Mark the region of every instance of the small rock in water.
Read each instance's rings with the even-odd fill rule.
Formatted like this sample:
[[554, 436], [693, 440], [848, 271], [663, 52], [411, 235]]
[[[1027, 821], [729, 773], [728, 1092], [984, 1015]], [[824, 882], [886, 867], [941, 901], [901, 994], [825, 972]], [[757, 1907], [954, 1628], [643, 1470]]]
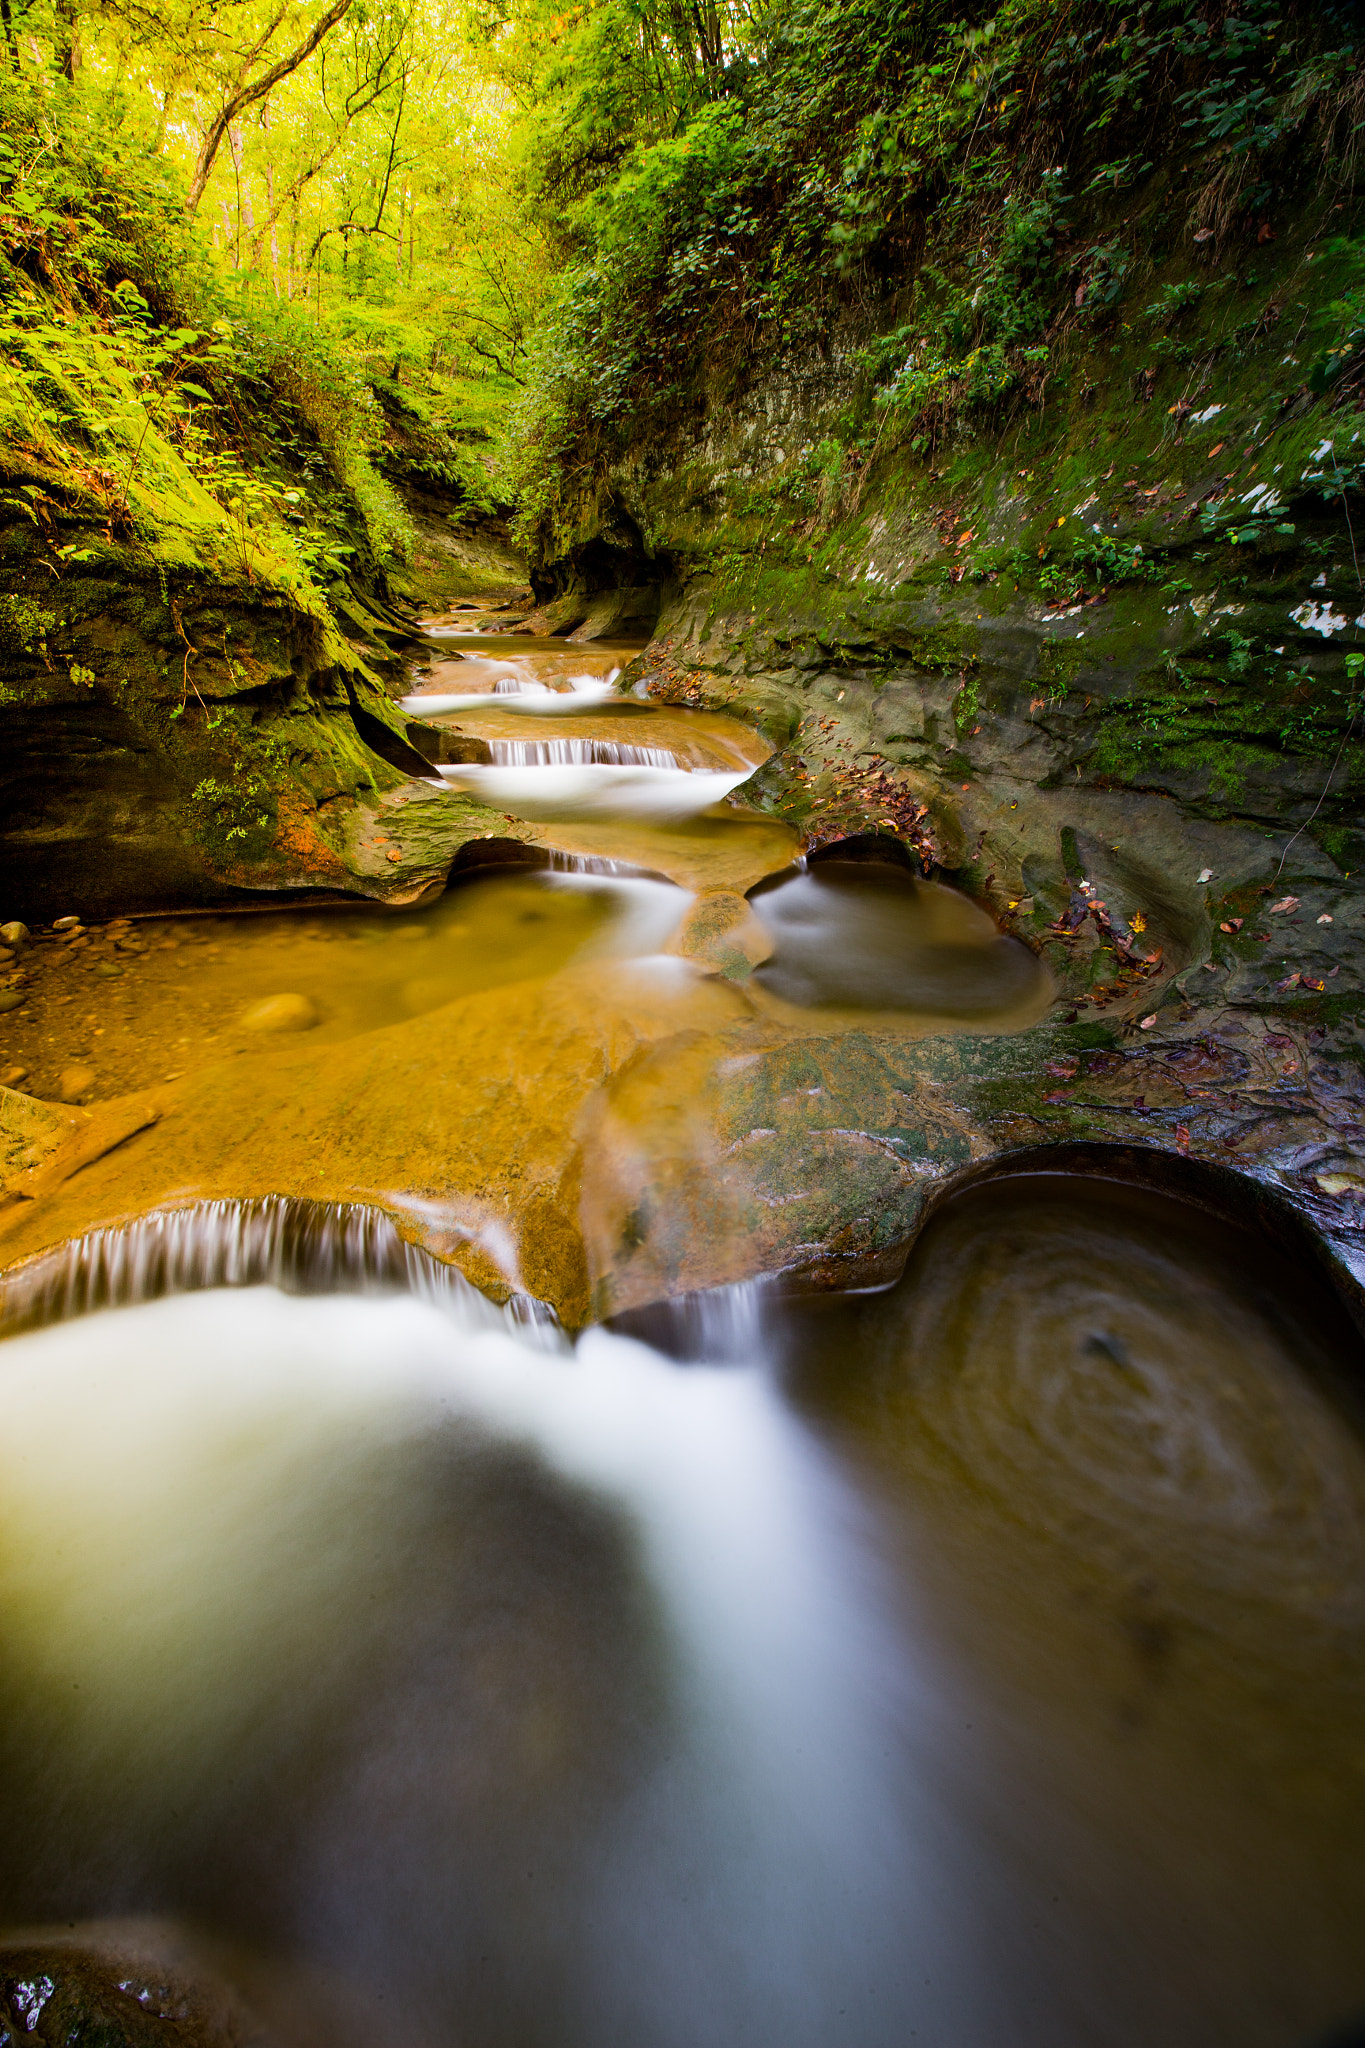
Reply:
[[0, 947], [0, 969], [6, 968], [14, 964], [16, 957], [14, 951], [6, 947]]
[[54, 921], [52, 929], [58, 932], [68, 932], [80, 929], [82, 921], [77, 915], [66, 915]]
[[17, 1064], [8, 1068], [0, 1078], [0, 1084], [12, 1089], [28, 1077], [29, 1070], [25, 1065]]
[[27, 942], [30, 937], [29, 928], [20, 921], [12, 920], [0, 925], [0, 941], [9, 947], [17, 947]]
[[262, 999], [248, 1007], [239, 1020], [244, 1029], [260, 1032], [296, 1031], [311, 1028], [320, 1021], [316, 1008], [307, 997], [295, 993], [282, 993]]
[[26, 994], [18, 989], [10, 988], [0, 990], [0, 1014], [7, 1013], [18, 1009], [26, 1000]]
[[61, 1101], [74, 1104], [94, 1088], [97, 1078], [94, 1068], [83, 1064], [75, 1064], [62, 1070], [58, 1078], [58, 1090]]

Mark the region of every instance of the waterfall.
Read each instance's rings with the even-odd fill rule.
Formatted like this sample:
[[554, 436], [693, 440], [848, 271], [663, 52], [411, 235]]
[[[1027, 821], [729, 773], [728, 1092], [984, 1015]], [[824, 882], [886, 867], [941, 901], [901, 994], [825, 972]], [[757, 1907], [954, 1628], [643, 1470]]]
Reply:
[[489, 743], [492, 764], [499, 766], [522, 767], [589, 764], [623, 766], [641, 766], [679, 770], [684, 766], [671, 750], [596, 739], [553, 739], [541, 741], [515, 741], [492, 739]]
[[[933, 1699], [893, 1620], [853, 1494], [776, 1388], [750, 1298], [720, 1318], [747, 1331], [745, 1364], [678, 1366], [643, 1344], [600, 1330], [552, 1354], [456, 1280], [426, 1298], [293, 1294], [241, 1284], [252, 1274], [425, 1273], [374, 1214], [215, 1204], [84, 1239], [55, 1264], [52, 1299], [66, 1306], [230, 1274], [234, 1290], [157, 1300], [17, 1337], [0, 1349], [7, 1478], [0, 1500], [0, 1609], [10, 1617], [7, 1682], [38, 1705], [6, 1738], [23, 1793], [21, 1883], [79, 1885], [72, 1913], [158, 1909], [186, 1854], [197, 1872], [194, 1913], [230, 1942], [269, 1925], [288, 2048], [434, 2048], [455, 2037], [477, 2048], [829, 2048], [976, 2048], [994, 2036], [980, 2020], [969, 1936], [923, 1747]], [[290, 2020], [316, 1984], [336, 2003], [326, 2031]], [[524, 1608], [554, 1557], [550, 1606]], [[55, 1724], [45, 1700], [56, 1685], [70, 1704]]]
[[634, 864], [601, 856], [595, 856], [564, 852], [551, 848], [548, 852], [548, 864], [551, 871], [573, 875], [638, 878], [648, 873]]
[[404, 1240], [386, 1213], [361, 1205], [269, 1197], [247, 1201], [217, 1200], [154, 1212], [129, 1224], [95, 1230], [0, 1274], [0, 1334], [67, 1320], [104, 1308], [129, 1306], [166, 1296], [224, 1287], [248, 1287], [265, 1283], [296, 1293], [405, 1291], [436, 1304], [451, 1307], [476, 1324], [514, 1328], [534, 1341], [561, 1342], [555, 1311], [532, 1296], [514, 1294], [502, 1309], [492, 1305], [459, 1271]]
[[634, 819], [667, 825], [701, 814], [749, 779], [749, 769], [728, 772], [587, 763], [549, 763], [531, 768], [487, 764], [438, 764], [436, 771], [442, 779], [505, 811], [525, 818], [570, 819], [579, 818]]
[[552, 687], [544, 682], [503, 673], [484, 687], [454, 693], [423, 689], [400, 698], [400, 706], [411, 715], [430, 717], [495, 708], [501, 714], [513, 713], [543, 717], [574, 716], [590, 712], [610, 702], [620, 703], [615, 697], [611, 678], [604, 679], [587, 674], [568, 677], [565, 687]]

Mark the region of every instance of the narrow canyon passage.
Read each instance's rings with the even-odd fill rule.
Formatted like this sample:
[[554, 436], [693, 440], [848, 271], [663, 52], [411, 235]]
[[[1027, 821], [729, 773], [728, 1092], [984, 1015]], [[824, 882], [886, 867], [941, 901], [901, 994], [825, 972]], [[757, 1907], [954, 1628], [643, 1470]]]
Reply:
[[[527, 1184], [569, 1188], [597, 1290], [669, 1232], [735, 1233], [706, 1096], [721, 1069], [820, 1042], [855, 1050], [1025, 1026], [1052, 997], [1040, 963], [965, 897], [882, 853], [795, 862], [773, 826], [712, 796], [744, 779], [762, 745], [723, 718], [594, 699], [619, 650], [485, 652], [469, 639], [456, 692], [441, 654], [405, 701], [449, 745], [501, 745], [563, 846], [552, 854], [500, 841], [426, 904], [145, 920], [43, 941], [28, 1042], [42, 1079], [84, 1055], [127, 1092], [176, 1089], [136, 1146], [113, 1150], [33, 1214], [11, 1209], [0, 1378], [8, 1479], [0, 1506], [0, 1916], [11, 2007], [45, 2031], [135, 1995], [150, 2027], [178, 2012], [198, 2040], [401, 2048], [825, 2048], [1067, 2048], [1299, 2047], [1362, 2004], [1365, 1500], [1359, 1341], [1333, 1297], [1253, 1226], [1219, 1222], [1193, 1200], [1077, 1174], [1015, 1172], [950, 1200], [892, 1287], [830, 1295], [745, 1283], [661, 1303], [644, 1279], [617, 1292], [615, 1325], [564, 1336], [565, 1280], [543, 1238], [564, 1227]], [[444, 1208], [411, 1163], [440, 1142]], [[324, 1181], [313, 1164], [330, 1115], [339, 1132]], [[590, 700], [527, 714], [518, 697]]]

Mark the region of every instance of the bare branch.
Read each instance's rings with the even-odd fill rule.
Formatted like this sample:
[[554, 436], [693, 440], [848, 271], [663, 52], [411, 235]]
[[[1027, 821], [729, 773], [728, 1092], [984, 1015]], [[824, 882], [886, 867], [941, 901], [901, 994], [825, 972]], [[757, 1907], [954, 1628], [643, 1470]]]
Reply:
[[298, 69], [349, 11], [354, 0], [333, 0], [333, 4], [318, 20], [303, 42], [254, 82], [244, 83], [244, 76], [278, 21], [256, 45], [238, 74], [238, 81], [210, 126], [199, 153], [186, 202], [187, 213], [192, 217], [196, 212], [222, 141], [231, 124], [246, 107], [264, 98], [283, 79]]
[[316, 259], [323, 241], [333, 234], [348, 235], [354, 233], [365, 235], [375, 235], [394, 241], [400, 240], [393, 231], [380, 227], [374, 227], [364, 223], [348, 221], [321, 230], [314, 238], [304, 268], [306, 274]]

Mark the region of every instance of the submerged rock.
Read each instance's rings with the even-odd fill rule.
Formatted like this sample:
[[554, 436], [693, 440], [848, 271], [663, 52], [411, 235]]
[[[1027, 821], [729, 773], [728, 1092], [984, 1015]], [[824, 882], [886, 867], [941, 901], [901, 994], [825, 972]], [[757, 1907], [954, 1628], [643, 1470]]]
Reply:
[[75, 1104], [95, 1087], [97, 1078], [95, 1070], [90, 1065], [74, 1064], [62, 1070], [59, 1076], [59, 1093], [61, 1101]]
[[743, 980], [773, 952], [772, 942], [744, 897], [732, 890], [709, 890], [698, 895], [668, 946], [668, 952], [698, 961], [733, 980]]
[[239, 1019], [244, 1029], [260, 1033], [291, 1032], [309, 1029], [320, 1023], [319, 1014], [314, 1004], [305, 996], [295, 993], [281, 993], [261, 1000], [249, 1006]]

